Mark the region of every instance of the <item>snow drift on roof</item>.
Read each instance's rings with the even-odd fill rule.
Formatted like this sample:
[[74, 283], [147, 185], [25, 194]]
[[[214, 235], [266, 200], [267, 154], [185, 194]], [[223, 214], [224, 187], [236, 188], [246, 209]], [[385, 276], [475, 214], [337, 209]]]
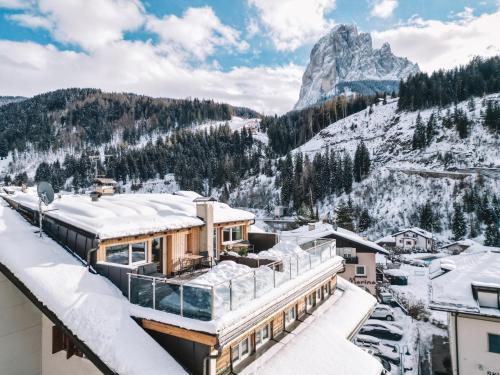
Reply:
[[376, 359], [353, 344], [349, 340], [359, 325], [371, 312], [377, 301], [373, 297], [359, 288], [338, 276], [338, 286], [344, 289], [343, 293], [336, 292], [337, 296], [332, 296], [290, 334], [267, 351], [255, 361], [242, 371], [242, 374], [280, 375], [310, 374], [325, 375], [334, 373], [338, 375], [380, 375], [382, 371], [382, 365]]
[[394, 236], [410, 231], [415, 233], [426, 238], [431, 239], [432, 239], [433, 235], [429, 232], [420, 228], [416, 227], [411, 227], [413, 228], [408, 228], [400, 231], [392, 235]]
[[[204, 225], [203, 221], [196, 216], [196, 204], [193, 199], [200, 197], [198, 193], [181, 191], [175, 194], [119, 194], [111, 196], [104, 196], [94, 203], [88, 195], [63, 195], [47, 207], [47, 215], [97, 235], [101, 239], [112, 238], [186, 228]], [[219, 223], [254, 219], [254, 215], [246, 211], [231, 208], [226, 204], [214, 201], [214, 222]], [[32, 191], [27, 193], [17, 192], [9, 198], [34, 210], [38, 210], [38, 199], [35, 193]]]
[[92, 274], [54, 241], [46, 237], [40, 239], [32, 227], [17, 213], [7, 207], [5, 202], [0, 200], [0, 261], [50, 310], [83, 342], [105, 363], [113, 370], [122, 375], [135, 375], [167, 373], [172, 374], [186, 374], [183, 368], [142, 329], [130, 316], [130, 305], [117, 288], [102, 276]]

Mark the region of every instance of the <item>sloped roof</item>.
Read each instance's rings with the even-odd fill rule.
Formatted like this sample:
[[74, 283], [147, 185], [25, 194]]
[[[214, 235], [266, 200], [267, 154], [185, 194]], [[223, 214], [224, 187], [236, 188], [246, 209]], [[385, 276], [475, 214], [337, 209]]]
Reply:
[[331, 297], [289, 335], [262, 355], [240, 373], [246, 375], [278, 375], [310, 374], [325, 375], [334, 373], [338, 375], [380, 375], [383, 369], [379, 361], [348, 340], [355, 334], [358, 327], [370, 314], [376, 303], [374, 297], [339, 276], [338, 285], [343, 291]]
[[[92, 201], [89, 196], [69, 194], [56, 198], [47, 208], [47, 216], [55, 218], [96, 235], [101, 239], [113, 238], [194, 227], [205, 224], [196, 214], [196, 204], [193, 200], [202, 196], [193, 192], [180, 192], [176, 194], [118, 194], [111, 196], [103, 196], [97, 201]], [[214, 223], [220, 223], [255, 219], [253, 214], [244, 210], [234, 209], [223, 203], [213, 201], [214, 213]], [[7, 195], [9, 199], [38, 211], [38, 199], [35, 193], [31, 191], [24, 193], [18, 191], [11, 195]]]
[[479, 307], [472, 293], [472, 287], [473, 283], [500, 284], [500, 251], [494, 251], [484, 250], [472, 253], [446, 257], [435, 261], [440, 267], [447, 272], [433, 279], [432, 284], [431, 307], [454, 311], [461, 311], [475, 313], [485, 313], [500, 316], [500, 310], [496, 309], [485, 309]]
[[186, 374], [185, 370], [130, 317], [130, 304], [116, 287], [102, 276], [93, 274], [58, 244], [49, 238], [40, 238], [29, 224], [15, 211], [7, 207], [6, 201], [0, 201], [0, 263], [13, 273], [50, 312], [56, 315], [61, 322], [103, 362], [112, 370], [121, 375], [135, 375], [165, 373], [174, 375]]
[[429, 232], [420, 228], [416, 227], [412, 227], [400, 231], [392, 235], [394, 236], [410, 231], [415, 233], [426, 238], [431, 239], [432, 239], [433, 235]]

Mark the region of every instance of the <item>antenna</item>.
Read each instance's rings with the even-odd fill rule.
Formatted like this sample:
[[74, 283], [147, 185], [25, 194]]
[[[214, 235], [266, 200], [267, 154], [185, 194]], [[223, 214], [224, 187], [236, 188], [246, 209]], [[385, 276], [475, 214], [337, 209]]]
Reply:
[[42, 237], [42, 229], [43, 211], [42, 202], [46, 206], [53, 202], [54, 198], [54, 191], [52, 187], [49, 183], [45, 181], [40, 181], [37, 187], [37, 192], [39, 199], [39, 229], [40, 237]]

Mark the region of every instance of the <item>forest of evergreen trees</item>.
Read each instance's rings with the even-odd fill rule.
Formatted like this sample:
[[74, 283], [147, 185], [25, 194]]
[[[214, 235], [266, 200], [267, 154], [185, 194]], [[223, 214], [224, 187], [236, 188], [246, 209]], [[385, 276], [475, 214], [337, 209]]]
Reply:
[[357, 96], [351, 99], [343, 96], [326, 101], [320, 105], [307, 108], [302, 110], [289, 112], [281, 116], [263, 116], [261, 123], [261, 130], [267, 132], [269, 139], [269, 145], [274, 152], [278, 155], [283, 155], [295, 148], [305, 143], [315, 135], [332, 123], [360, 111], [377, 102], [382, 94], [374, 96]]
[[[227, 197], [229, 191], [239, 184], [242, 179], [261, 172], [260, 168], [262, 151], [259, 144], [255, 143], [251, 133], [245, 130], [232, 132], [227, 125], [205, 131], [196, 132], [188, 131], [179, 131], [164, 140], [160, 137], [154, 144], [150, 142], [141, 148], [107, 147], [104, 154], [108, 155], [104, 164], [99, 163], [99, 172], [124, 183], [130, 180], [140, 182], [155, 178], [163, 179], [166, 173], [173, 173], [181, 189], [193, 190], [203, 194], [209, 194], [211, 188], [222, 188]], [[57, 161], [51, 164], [43, 162], [36, 169], [35, 181], [48, 180], [57, 191], [62, 188], [68, 178], [72, 177], [72, 187], [77, 190], [91, 186], [95, 171], [90, 152], [84, 152], [80, 158], [68, 155], [62, 164]]]
[[500, 57], [496, 56], [485, 59], [476, 56], [469, 64], [448, 71], [440, 70], [429, 75], [426, 73], [418, 73], [410, 77], [405, 81], [401, 81], [399, 88], [399, 99], [398, 106], [399, 110], [406, 110], [413, 111], [438, 106], [442, 107], [451, 104], [466, 100], [470, 97], [475, 96], [481, 96], [491, 93], [500, 92]]
[[104, 93], [96, 89], [65, 89], [39, 95], [21, 102], [8, 104], [0, 107], [0, 157], [4, 156], [10, 150], [24, 151], [29, 143], [37, 150], [47, 150], [51, 147], [55, 149], [62, 146], [69, 145], [83, 149], [90, 146], [97, 146], [111, 141], [114, 132], [119, 129], [124, 129], [127, 141], [134, 142], [142, 135], [157, 129], [166, 131], [196, 124], [209, 120], [230, 120], [233, 113], [255, 115], [253, 111], [243, 108], [236, 109], [226, 104], [220, 104], [210, 100], [190, 100], [156, 99], [150, 97], [130, 94]]

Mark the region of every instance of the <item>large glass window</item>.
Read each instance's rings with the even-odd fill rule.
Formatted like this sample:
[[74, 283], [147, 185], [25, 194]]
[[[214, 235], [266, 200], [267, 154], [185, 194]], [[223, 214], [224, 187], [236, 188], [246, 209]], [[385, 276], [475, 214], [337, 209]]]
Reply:
[[127, 244], [121, 244], [123, 245], [108, 246], [106, 249], [106, 262], [128, 265], [129, 263], [129, 245]]
[[238, 226], [236, 227], [224, 228], [223, 231], [223, 242], [226, 242], [239, 241], [243, 239], [243, 228], [242, 226]]
[[145, 241], [140, 243], [128, 244], [123, 244], [106, 247], [106, 262], [114, 263], [118, 264], [129, 265], [135, 263], [145, 262], [146, 260], [147, 245]]
[[134, 263], [143, 262], [146, 260], [146, 250], [147, 246], [145, 242], [141, 243], [137, 243], [131, 244], [131, 256], [130, 263]]
[[164, 241], [163, 237], [161, 237], [153, 239], [152, 244], [152, 260], [150, 261], [157, 263], [158, 267], [158, 271], [161, 272], [162, 263], [163, 257], [163, 243]]
[[496, 353], [500, 354], [500, 335], [488, 333], [488, 351], [492, 353]]

